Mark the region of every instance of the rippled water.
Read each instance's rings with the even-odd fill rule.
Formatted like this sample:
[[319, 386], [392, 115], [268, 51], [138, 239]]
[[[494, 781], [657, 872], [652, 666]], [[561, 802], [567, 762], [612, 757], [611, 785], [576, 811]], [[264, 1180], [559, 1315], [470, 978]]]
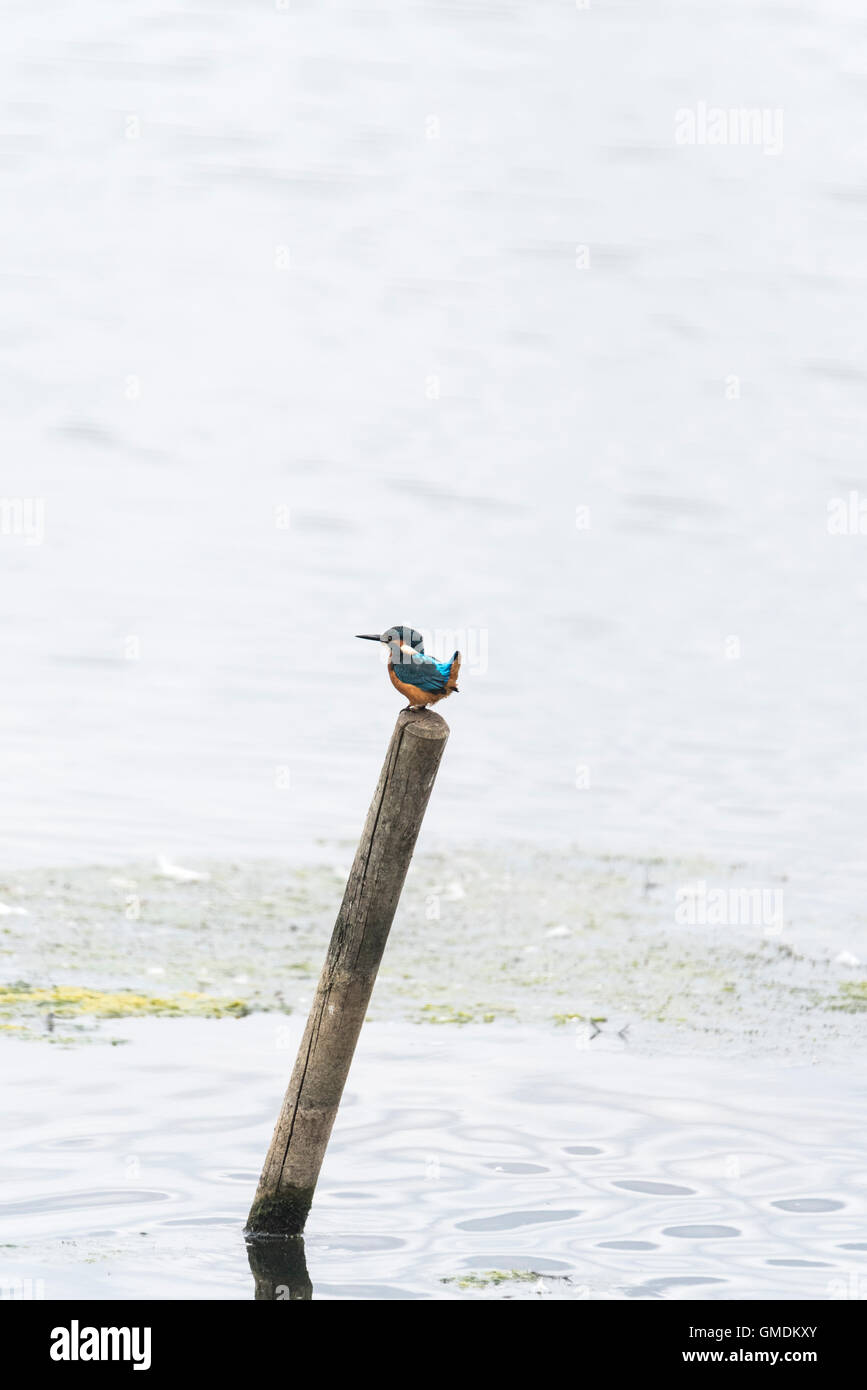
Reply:
[[[314, 1297], [332, 1297], [809, 1298], [864, 1297], [867, 1290], [867, 1244], [862, 1133], [864, 1086], [817, 1068], [739, 1067], [681, 1057], [661, 1067], [621, 1049], [577, 1049], [563, 1034], [496, 1025], [443, 1030], [372, 1024], [365, 1030], [308, 1226], [306, 1257]], [[301, 1025], [259, 1016], [231, 1023], [138, 1021], [114, 1025], [128, 1044], [78, 1053], [9, 1043], [2, 1167], [0, 1283], [28, 1279], [48, 1297], [251, 1298], [254, 1286], [241, 1233]], [[540, 1277], [479, 1288], [458, 1283], [493, 1270]], [[43, 1088], [60, 1082], [50, 1116], [44, 1113]]]

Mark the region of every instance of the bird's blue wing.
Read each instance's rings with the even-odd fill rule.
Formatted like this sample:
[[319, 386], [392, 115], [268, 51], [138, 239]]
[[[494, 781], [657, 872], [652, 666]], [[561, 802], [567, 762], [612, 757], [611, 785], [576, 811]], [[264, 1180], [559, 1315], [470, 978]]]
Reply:
[[451, 661], [442, 663], [427, 655], [416, 653], [412, 660], [393, 665], [394, 674], [402, 682], [430, 693], [435, 693], [445, 690], [451, 668]]

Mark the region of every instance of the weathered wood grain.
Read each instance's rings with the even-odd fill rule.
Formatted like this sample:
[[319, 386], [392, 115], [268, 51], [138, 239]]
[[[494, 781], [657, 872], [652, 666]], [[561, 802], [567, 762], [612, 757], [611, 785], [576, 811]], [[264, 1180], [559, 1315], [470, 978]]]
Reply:
[[350, 874], [294, 1068], [268, 1152], [246, 1229], [248, 1236], [300, 1235], [303, 1229], [383, 952], [449, 731], [445, 720], [428, 710], [400, 712]]

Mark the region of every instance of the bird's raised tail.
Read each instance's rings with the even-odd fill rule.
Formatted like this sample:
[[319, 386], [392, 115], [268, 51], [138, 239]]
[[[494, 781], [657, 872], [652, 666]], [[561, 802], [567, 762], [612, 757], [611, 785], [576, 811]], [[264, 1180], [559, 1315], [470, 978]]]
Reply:
[[457, 685], [457, 681], [461, 663], [461, 654], [456, 650], [451, 661], [449, 675], [446, 688], [449, 693], [460, 693]]

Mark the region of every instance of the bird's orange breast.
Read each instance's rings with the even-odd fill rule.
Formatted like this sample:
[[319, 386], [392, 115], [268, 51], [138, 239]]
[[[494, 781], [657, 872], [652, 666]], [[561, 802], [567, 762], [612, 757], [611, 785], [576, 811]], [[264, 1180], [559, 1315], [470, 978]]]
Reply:
[[395, 674], [391, 659], [389, 659], [388, 672], [391, 683], [410, 704], [419, 705], [428, 704], [434, 702], [441, 696], [437, 693], [425, 691], [417, 687], [399, 680]]

